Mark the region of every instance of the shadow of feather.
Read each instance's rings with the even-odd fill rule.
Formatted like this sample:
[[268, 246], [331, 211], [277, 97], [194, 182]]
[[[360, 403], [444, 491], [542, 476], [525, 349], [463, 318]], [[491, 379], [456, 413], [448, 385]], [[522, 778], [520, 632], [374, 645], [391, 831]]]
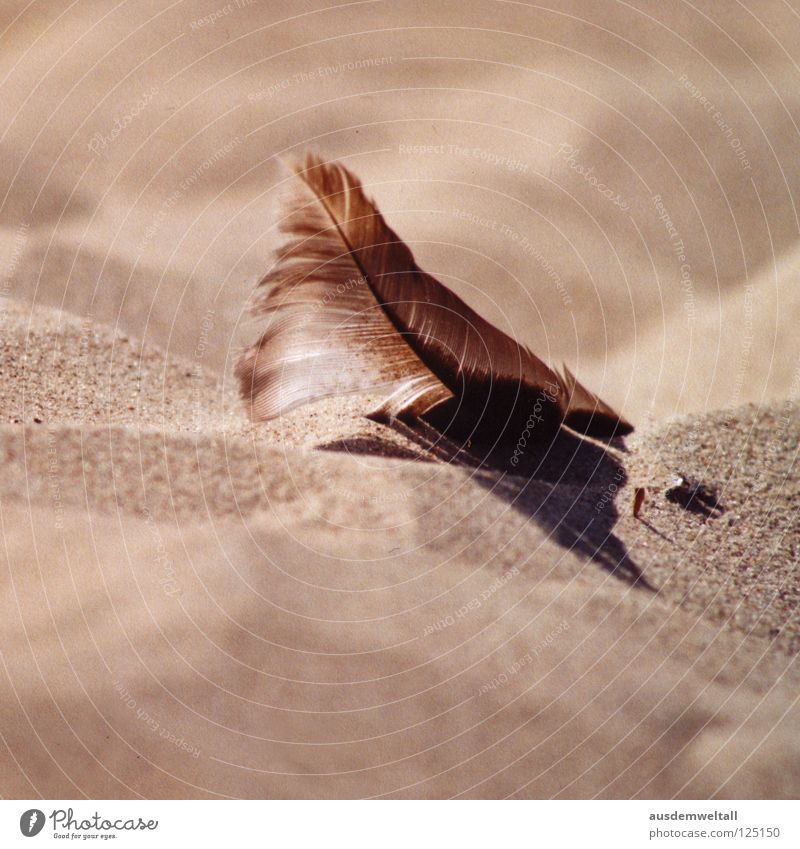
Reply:
[[[622, 580], [639, 588], [655, 591], [629, 553], [626, 546], [613, 531], [620, 516], [612, 493], [605, 499], [602, 491], [595, 488], [549, 486], [545, 493], [535, 480], [506, 475], [501, 485], [494, 487], [494, 492], [507, 500], [514, 508], [533, 520], [546, 531], [551, 539], [567, 550], [578, 552], [609, 573]], [[619, 465], [617, 470], [605, 486], [620, 485]], [[485, 485], [491, 485], [491, 476]]]
[[[474, 444], [461, 445], [426, 423], [409, 424], [397, 421], [389, 427], [405, 439], [421, 446], [418, 454], [376, 437], [339, 440], [319, 447], [325, 450], [443, 462], [475, 468], [472, 479], [541, 527], [551, 539], [566, 550], [577, 552], [609, 573], [635, 587], [655, 591], [614, 531], [619, 515], [615, 499], [627, 480], [627, 474], [619, 458], [595, 441], [581, 438], [562, 427], [549, 443], [527, 450], [516, 467], [511, 466], [508, 450], [480, 450]], [[618, 439], [611, 443], [617, 452], [625, 450]]]
[[[627, 474], [620, 458], [597, 442], [579, 437], [566, 428], [561, 428], [549, 443], [537, 446], [527, 452], [510, 475], [508, 454], [487, 453], [477, 479], [546, 531], [551, 539], [567, 550], [578, 552], [614, 576], [638, 588], [655, 591], [613, 530], [620, 516], [616, 503], [617, 495], [627, 482]], [[497, 472], [503, 476], [498, 486]]]

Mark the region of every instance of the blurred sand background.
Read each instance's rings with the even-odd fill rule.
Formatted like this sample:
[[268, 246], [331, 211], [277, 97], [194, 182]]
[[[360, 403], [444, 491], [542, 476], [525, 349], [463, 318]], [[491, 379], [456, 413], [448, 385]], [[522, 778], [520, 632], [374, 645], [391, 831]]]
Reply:
[[[793, 3], [446, 2], [33, 2], [4, 1], [0, 7], [0, 335], [2, 583], [0, 738], [0, 795], [19, 798], [198, 797], [796, 797], [800, 792], [798, 507], [800, 239], [800, 7]], [[525, 479], [447, 464], [406, 436], [364, 420], [365, 398], [333, 399], [258, 427], [245, 420], [230, 373], [241, 346], [259, 332], [246, 307], [276, 243], [275, 201], [288, 174], [280, 161], [309, 147], [354, 169], [421, 265], [552, 364], [563, 361], [638, 426], [623, 455], [572, 439]], [[671, 476], [681, 471], [715, 485], [727, 510], [708, 522], [663, 497]], [[642, 523], [630, 515], [636, 486], [649, 487]], [[657, 591], [635, 588], [625, 578], [633, 565]]]

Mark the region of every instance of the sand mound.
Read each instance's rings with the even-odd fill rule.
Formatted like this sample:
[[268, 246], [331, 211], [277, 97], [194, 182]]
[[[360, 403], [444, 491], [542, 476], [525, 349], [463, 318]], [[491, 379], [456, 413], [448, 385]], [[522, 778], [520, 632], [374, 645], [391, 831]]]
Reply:
[[[800, 93], [792, 47], [800, 42], [800, 19], [788, 3], [708, 4], [695, 11], [671, 4], [567, 3], [553, 9], [514, 2], [236, 4], [221, 18], [196, 0], [170, 5], [33, 4], [7, 0], [0, 11], [2, 122], [0, 172], [0, 513], [6, 579], [0, 587], [0, 641], [6, 698], [0, 700], [0, 792], [4, 797], [225, 796], [799, 796], [798, 720], [800, 347], [795, 329], [800, 267]], [[637, 425], [625, 451], [564, 434], [515, 476], [461, 464], [446, 447], [365, 420], [368, 398], [334, 398], [257, 428], [244, 419], [231, 376], [236, 353], [260, 331], [247, 316], [247, 301], [278, 243], [274, 205], [289, 175], [280, 162], [311, 147], [352, 167], [422, 266], [554, 366], [563, 363]], [[723, 510], [709, 519], [666, 497], [677, 473], [717, 489]], [[631, 515], [636, 487], [648, 490], [640, 520]]]
[[[12, 309], [7, 313], [2, 355], [7, 423], [0, 430], [5, 469], [0, 491], [10, 579], [3, 597], [3, 645], [14, 645], [8, 672], [19, 700], [5, 712], [7, 795], [316, 796], [790, 796], [797, 793], [795, 653], [800, 646], [795, 518], [800, 505], [794, 459], [800, 427], [796, 407], [785, 405], [677, 420], [636, 433], [623, 456], [569, 442], [528, 480], [452, 464], [359, 417], [361, 399], [339, 400], [264, 430], [245, 423], [235, 398], [212, 376], [95, 324], [90, 331], [69, 314]], [[663, 497], [670, 474], [678, 470], [716, 483], [727, 512], [708, 522]], [[632, 488], [650, 487], [642, 523], [630, 515]], [[638, 570], [656, 592], [631, 585]], [[28, 716], [40, 737], [32, 752]]]

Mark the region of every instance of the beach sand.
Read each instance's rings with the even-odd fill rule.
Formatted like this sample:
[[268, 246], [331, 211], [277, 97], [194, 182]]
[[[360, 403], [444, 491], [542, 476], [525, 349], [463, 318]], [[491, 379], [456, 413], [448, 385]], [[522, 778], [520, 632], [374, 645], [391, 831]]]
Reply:
[[[552, 11], [513, 4], [313, 4], [252, 4], [209, 22], [214, 4], [142, 4], [132, 11], [37, 10], [13, 1], [3, 6], [0, 86], [8, 111], [0, 235], [0, 507], [3, 577], [0, 587], [0, 793], [5, 798], [246, 797], [796, 798], [800, 793], [800, 470], [800, 338], [796, 332], [800, 231], [795, 206], [800, 180], [797, 69], [772, 36], [798, 56], [800, 23], [781, 3], [750, 4], [763, 29], [711, 2], [703, 20], [686, 21], [680, 5], [569, 4]], [[564, 362], [637, 425], [631, 437], [609, 446], [565, 433], [519, 476], [473, 466], [409, 433], [364, 418], [375, 397], [328, 398], [265, 424], [248, 422], [231, 370], [241, 348], [259, 332], [246, 307], [276, 244], [274, 201], [288, 175], [277, 159], [311, 146], [355, 169], [423, 265], [552, 364]], [[680, 474], [715, 488], [722, 509], [708, 518], [666, 497]], [[577, 168], [593, 168], [618, 201], [599, 192]], [[737, 149], [697, 91], [736, 129]], [[642, 487], [647, 499], [634, 518], [634, 493]]]
[[[271, 428], [250, 426], [214, 376], [102, 327], [53, 310], [9, 307], [3, 351], [5, 423], [0, 433], [6, 463], [1, 493], [7, 564], [2, 643], [17, 648], [6, 656], [6, 680], [15, 698], [4, 706], [6, 795], [169, 796], [583, 796], [624, 797], [791, 796], [797, 791], [797, 650], [800, 645], [795, 523], [800, 499], [797, 476], [790, 476], [800, 425], [795, 407], [786, 405], [675, 420], [635, 434], [621, 463], [577, 457], [557, 476], [514, 477], [445, 462], [357, 415], [362, 399], [326, 401]], [[725, 514], [708, 521], [664, 499], [663, 490], [678, 469], [718, 483]], [[651, 492], [639, 520], [632, 517], [632, 488], [642, 484]], [[655, 592], [632, 586], [627, 570], [634, 562]]]

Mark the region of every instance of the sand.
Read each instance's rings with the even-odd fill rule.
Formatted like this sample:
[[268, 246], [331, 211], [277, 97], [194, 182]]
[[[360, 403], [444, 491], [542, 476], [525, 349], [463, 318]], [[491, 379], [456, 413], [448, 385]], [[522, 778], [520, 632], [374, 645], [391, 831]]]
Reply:
[[[677, 420], [636, 433], [622, 464], [575, 459], [555, 478], [548, 469], [530, 480], [448, 463], [357, 415], [363, 398], [323, 403], [280, 424], [280, 432], [250, 425], [213, 376], [113, 331], [56, 311], [8, 306], [2, 365], [7, 422], [0, 433], [6, 463], [0, 491], [8, 570], [2, 636], [12, 701], [4, 705], [6, 795], [295, 797], [304, 796], [630, 797], [791, 796], [797, 791], [797, 650], [800, 645], [796, 555], [797, 478], [791, 475], [800, 419], [793, 405]], [[662, 491], [677, 469], [717, 482], [726, 513], [707, 521], [666, 500]], [[651, 492], [639, 522], [631, 516], [632, 488], [641, 484]], [[631, 586], [627, 563], [633, 561], [656, 592]], [[39, 739], [29, 746], [31, 722]]]
[[[444, 798], [796, 798], [800, 793], [800, 533], [800, 376], [796, 333], [798, 241], [797, 17], [785, 4], [749, 3], [747, 13], [710, 2], [691, 22], [680, 5], [565, 4], [553, 11], [508, 3], [428, 4], [254, 4], [209, 24], [212, 5], [193, 3], [102, 12], [3, 5], [0, 86], [6, 108], [0, 230], [0, 562], [0, 794], [5, 798]], [[257, 426], [247, 420], [231, 374], [239, 349], [259, 331], [247, 314], [248, 299], [275, 246], [274, 200], [286, 175], [277, 158], [310, 145], [353, 166], [424, 266], [553, 364], [565, 362], [637, 425], [631, 437], [610, 447], [566, 433], [518, 476], [475, 467], [409, 433], [366, 420], [372, 396], [327, 399]], [[666, 497], [676, 474], [697, 478], [719, 493], [720, 515], [702, 517]], [[576, 167], [591, 167], [619, 200], [600, 194]], [[635, 489], [648, 493], [639, 518], [632, 514]]]

